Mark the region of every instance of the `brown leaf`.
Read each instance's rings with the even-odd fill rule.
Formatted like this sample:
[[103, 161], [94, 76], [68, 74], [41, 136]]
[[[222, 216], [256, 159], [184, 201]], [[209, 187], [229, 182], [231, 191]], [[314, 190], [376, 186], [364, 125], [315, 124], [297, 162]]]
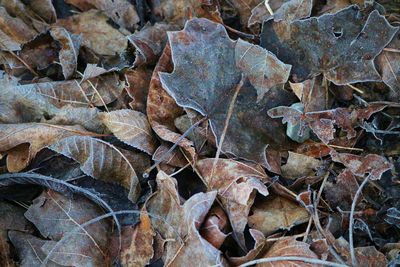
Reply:
[[293, 66], [290, 78], [295, 82], [301, 82], [323, 73], [327, 79], [338, 85], [351, 83], [381, 80], [380, 75], [375, 68], [373, 60], [391, 40], [398, 29], [390, 25], [385, 18], [376, 10], [370, 12], [368, 8], [361, 10], [356, 4], [333, 14], [328, 14], [315, 18], [294, 21], [288, 24], [285, 20], [276, 22], [272, 20], [264, 22], [261, 38], [261, 46], [276, 54], [282, 61]]
[[257, 191], [264, 196], [268, 195], [267, 187], [262, 183], [268, 179], [268, 177], [262, 169], [263, 168], [250, 166], [240, 162], [227, 159], [219, 159], [216, 164], [214, 173], [211, 173], [213, 169], [214, 159], [205, 159], [197, 162], [196, 166], [207, 184], [207, 187], [211, 190], [218, 190], [218, 196], [228, 215], [234, 232], [234, 236], [237, 241], [244, 245], [244, 230], [247, 224], [247, 218], [254, 201]]
[[400, 45], [400, 33], [397, 33], [389, 45], [385, 49], [376, 59], [377, 67], [381, 74], [383, 82], [390, 87], [391, 91], [391, 96], [394, 101], [400, 101], [400, 55], [399, 51]]
[[327, 88], [324, 84], [324, 81], [321, 75], [310, 80], [307, 80], [301, 83], [290, 83], [291, 88], [304, 106], [304, 112], [321, 111], [327, 109], [328, 95]]
[[260, 2], [259, 0], [249, 0], [245, 1], [239, 0], [232, 0], [228, 2], [235, 8], [239, 15], [241, 24], [245, 27], [247, 26], [247, 23], [250, 17], [252, 9], [256, 7]]
[[267, 236], [281, 229], [290, 229], [294, 226], [308, 221], [309, 217], [308, 211], [298, 204], [283, 197], [277, 195], [275, 196], [270, 196], [261, 200], [254, 205], [252, 209], [253, 215], [249, 216], [249, 226], [260, 231]]
[[331, 151], [331, 156], [333, 161], [341, 163], [350, 171], [355, 175], [363, 177], [367, 173], [371, 180], [379, 180], [384, 172], [393, 168], [393, 165], [385, 158], [381, 156], [374, 154], [369, 154], [365, 156], [360, 156], [352, 154], [344, 153], [338, 153], [335, 151]]
[[[183, 114], [183, 109], [178, 106], [173, 99], [164, 89], [161, 84], [158, 73], [161, 72], [167, 72], [172, 71], [172, 63], [170, 46], [167, 44], [161, 57], [155, 68], [151, 79], [147, 101], [147, 114], [150, 125], [154, 131], [162, 140], [174, 143], [180, 139], [181, 135], [177, 131], [174, 123], [175, 119]], [[193, 158], [195, 154], [194, 143], [185, 138], [179, 142], [179, 146], [183, 148]]]
[[125, 109], [106, 113], [102, 113], [102, 121], [115, 136], [120, 140], [127, 144], [145, 152], [152, 155], [156, 149], [156, 141], [152, 133], [151, 128], [147, 120], [147, 118], [144, 114], [137, 111]]
[[[267, 252], [262, 258], [291, 256], [292, 257], [303, 257], [313, 259], [318, 259], [317, 255], [309, 249], [309, 245], [306, 243], [298, 241], [297, 242], [295, 238], [289, 237], [277, 241]], [[289, 261], [283, 260], [281, 261], [270, 262], [258, 264], [257, 263], [256, 267], [295, 267], [299, 266], [310, 267], [316, 267], [321, 265], [302, 262], [303, 261]]]
[[338, 108], [330, 110], [303, 113], [291, 107], [278, 107], [268, 110], [268, 115], [273, 118], [282, 118], [283, 123], [289, 122], [294, 125], [300, 124], [300, 132], [304, 127], [309, 126], [322, 142], [326, 144], [334, 139], [335, 126], [342, 128], [347, 134], [347, 138], [350, 139], [356, 137], [357, 133], [354, 128], [362, 125], [365, 120], [369, 119], [371, 115], [384, 109], [387, 105], [376, 103], [372, 103], [366, 108], [360, 108], [356, 109], [344, 108]]
[[77, 63], [80, 44], [81, 44], [81, 40], [79, 36], [75, 36], [68, 33], [68, 31], [61, 27], [52, 27], [50, 30], [50, 34], [54, 40], [58, 42], [61, 47], [59, 54], [59, 63], [61, 64], [62, 68], [63, 75], [65, 79], [69, 79], [73, 75], [74, 75], [77, 67]]
[[51, 240], [45, 241], [40, 247], [40, 251], [46, 255], [52, 250], [56, 242], [61, 240], [67, 233], [77, 228], [78, 231], [65, 239], [58, 248], [50, 256], [50, 260], [58, 264], [66, 266], [86, 266], [91, 265], [100, 266], [109, 261], [107, 253], [108, 233], [110, 230], [109, 222], [102, 220], [83, 229], [80, 225], [88, 221], [101, 215], [101, 209], [85, 198], [75, 195], [71, 198], [67, 198], [61, 194], [51, 191], [43, 192], [33, 203], [25, 213], [26, 218], [34, 224], [38, 229], [42, 236]]
[[[258, 47], [243, 41], [234, 42], [230, 40], [223, 26], [205, 19], [194, 19], [187, 22], [183, 31], [169, 33], [169, 40], [172, 50], [174, 69], [173, 73], [160, 73], [160, 78], [163, 86], [180, 106], [193, 109], [208, 117], [214, 134], [218, 143], [224, 127], [228, 109], [235, 91], [243, 75], [246, 77], [242, 87], [239, 92], [222, 147], [222, 151], [270, 167], [265, 156], [265, 149], [269, 145], [273, 148], [279, 148], [288, 145], [287, 137], [282, 130], [281, 126], [263, 114], [268, 108], [283, 102], [292, 102], [292, 97], [288, 92], [279, 88], [271, 87], [286, 82], [287, 72], [276, 72], [272, 70], [289, 70], [286, 66], [266, 50], [261, 53], [269, 70], [268, 84], [262, 88], [262, 92], [266, 92], [263, 98], [256, 103], [257, 92], [254, 86], [259, 86], [260, 82], [252, 78], [265, 72], [265, 66], [252, 70], [253, 66], [259, 59], [251, 54], [254, 53], [259, 56], [261, 51]], [[238, 55], [237, 51], [242, 51], [245, 46], [247, 53]], [[251, 63], [252, 58], [257, 60]], [[242, 60], [250, 62], [243, 63]]]
[[366, 247], [361, 247], [355, 248], [355, 251], [359, 266], [372, 267], [374, 267], [387, 266], [388, 262], [384, 254], [380, 252], [373, 246], [370, 246]]
[[33, 39], [37, 34], [37, 32], [29, 26], [22, 20], [20, 18], [11, 16], [3, 6], [0, 6], [0, 46], [1, 50], [10, 51], [19, 51], [24, 43], [26, 43]]
[[152, 74], [152, 70], [145, 68], [137, 68], [132, 70], [125, 71], [125, 77], [127, 82], [127, 86], [125, 88], [128, 94], [133, 100], [129, 104], [130, 107], [135, 110], [146, 114], [146, 109], [147, 97], [149, 89], [149, 86]]
[[318, 167], [321, 166], [321, 162], [315, 158], [300, 154], [289, 151], [289, 156], [287, 160], [287, 163], [282, 166], [281, 165], [282, 175], [286, 178], [291, 179], [295, 179], [313, 174]]
[[114, 55], [123, 52], [127, 47], [127, 38], [120, 32], [107, 23], [108, 17], [104, 15], [101, 11], [91, 10], [63, 19], [59, 19], [56, 24], [65, 28], [69, 31], [75, 34], [82, 34], [82, 45], [90, 48], [96, 53], [100, 55]]
[[97, 179], [109, 182], [118, 183], [129, 190], [129, 197], [134, 203], [139, 196], [141, 188], [140, 187], [139, 181], [133, 166], [121, 150], [108, 143], [101, 140], [89, 137], [75, 136], [71, 136], [60, 140], [48, 147], [51, 149], [69, 158], [71, 158], [80, 163], [82, 171], [86, 174]]
[[145, 65], [155, 64], [161, 55], [165, 46], [167, 42], [167, 31], [174, 30], [178, 28], [174, 25], [161, 23], [157, 23], [153, 25], [146, 24], [140, 31], [136, 31], [134, 34], [127, 36], [128, 40], [136, 49], [135, 56], [134, 66], [138, 66]]
[[77, 7], [83, 11], [87, 11], [93, 8], [95, 8], [102, 11], [116, 23], [122, 27], [129, 29], [136, 27], [140, 20], [135, 8], [128, 0], [66, 0], [67, 3], [73, 5]]
[[28, 2], [29, 8], [33, 11], [48, 23], [53, 23], [56, 21], [57, 17], [56, 11], [52, 3], [52, 0], [32, 0]]
[[135, 226], [128, 226], [122, 229], [122, 248], [120, 253], [121, 261], [122, 266], [138, 267], [148, 265], [154, 254], [153, 247], [153, 239], [156, 234], [152, 227], [150, 218], [148, 214], [142, 213], [140, 216], [140, 223]]
[[266, 241], [264, 235], [260, 231], [253, 229], [249, 229], [249, 231], [255, 242], [254, 247], [253, 249], [249, 251], [246, 255], [239, 257], [229, 257], [228, 255], [228, 259], [234, 266], [238, 266], [247, 262], [250, 261], [254, 260], [259, 254], [264, 247], [266, 243]]
[[229, 225], [228, 218], [224, 211], [220, 206], [217, 206], [212, 208], [205, 219], [205, 221], [199, 232], [200, 232], [201, 236], [216, 248], [219, 249], [222, 245], [228, 235], [225, 233]]
[[201, 262], [201, 266], [220, 265], [225, 266], [225, 261], [220, 251], [216, 249], [208, 242], [200, 236], [198, 229], [203, 222], [215, 199], [216, 195], [215, 191], [207, 193], [198, 193], [194, 195], [182, 204], [176, 188], [176, 180], [168, 176], [162, 172], [158, 172], [157, 179], [158, 190], [147, 202], [146, 207], [149, 213], [156, 215], [164, 219], [165, 221], [155, 218], [151, 218], [153, 227], [160, 233], [164, 240], [168, 239], [164, 248], [163, 260], [165, 265], [172, 266], [198, 266]]
[[7, 161], [7, 167], [10, 172], [17, 172], [22, 170], [29, 165], [29, 164], [39, 151], [46, 147], [63, 138], [74, 135], [89, 134], [84, 128], [77, 126], [65, 126], [55, 127], [48, 125], [33, 123], [22, 123], [18, 124], [0, 124], [0, 152], [4, 152], [4, 154], [8, 154]]

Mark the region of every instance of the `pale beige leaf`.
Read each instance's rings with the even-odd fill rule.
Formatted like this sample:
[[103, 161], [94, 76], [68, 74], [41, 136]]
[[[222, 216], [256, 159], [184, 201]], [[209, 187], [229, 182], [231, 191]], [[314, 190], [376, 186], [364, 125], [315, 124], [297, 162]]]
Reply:
[[289, 151], [289, 156], [287, 160], [287, 163], [282, 166], [281, 167], [282, 175], [286, 178], [290, 179], [294, 179], [310, 175], [314, 175], [315, 170], [322, 164], [320, 161], [312, 157], [301, 154], [296, 153]]
[[147, 120], [146, 115], [140, 112], [132, 110], [124, 109], [102, 114], [102, 121], [113, 134], [119, 139], [125, 143], [149, 154], [152, 155], [156, 149], [156, 141], [153, 136], [151, 128]]

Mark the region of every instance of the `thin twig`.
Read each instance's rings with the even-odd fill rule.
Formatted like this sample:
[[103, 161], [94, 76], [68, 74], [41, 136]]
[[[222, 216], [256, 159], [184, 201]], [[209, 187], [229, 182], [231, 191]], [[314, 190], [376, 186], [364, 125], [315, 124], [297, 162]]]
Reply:
[[162, 155], [153, 165], [146, 169], [143, 173], [143, 178], [147, 179], [149, 177], [149, 173], [155, 168], [163, 161], [164, 161], [167, 156], [178, 146], [183, 139], [187, 137], [190, 132], [200, 124], [209, 118], [207, 117], [203, 117], [202, 119], [198, 121], [189, 128], [186, 132], [182, 134], [169, 150]]
[[317, 264], [328, 266], [337, 267], [349, 267], [348, 265], [331, 262], [317, 259], [313, 258], [299, 257], [291, 256], [287, 256], [289, 257], [276, 257], [264, 258], [251, 261], [250, 261], [239, 266], [239, 267], [243, 267], [250, 266], [256, 264], [269, 262], [286, 261], [301, 261], [306, 263]]
[[358, 189], [354, 197], [351, 207], [350, 215], [349, 228], [349, 248], [351, 256], [352, 264], [354, 267], [357, 266], [357, 261], [354, 248], [353, 232], [354, 222], [354, 217], [355, 209], [357, 202], [358, 199], [362, 192], [363, 187], [368, 183], [369, 179], [369, 175], [368, 175], [361, 184]]
[[222, 146], [226, 135], [230, 119], [233, 113], [234, 106], [239, 92], [243, 85], [243, 76], [239, 83], [236, 87], [232, 99], [228, 108], [227, 115], [225, 121], [223, 130], [220, 137], [220, 140], [217, 146], [217, 150], [215, 158], [213, 164], [210, 176], [209, 186], [207, 187], [212, 188], [213, 177], [218, 160], [220, 156], [222, 150]]

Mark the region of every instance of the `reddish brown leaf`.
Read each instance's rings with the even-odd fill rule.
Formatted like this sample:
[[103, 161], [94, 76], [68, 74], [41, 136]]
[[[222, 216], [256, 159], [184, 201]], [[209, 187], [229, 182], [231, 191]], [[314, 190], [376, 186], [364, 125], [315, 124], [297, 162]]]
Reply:
[[[300, 257], [314, 259], [318, 259], [317, 255], [309, 249], [309, 245], [306, 243], [298, 241], [294, 238], [289, 237], [277, 241], [267, 252], [262, 258], [277, 257], [283, 257], [287, 256], [296, 257]], [[320, 265], [315, 264], [307, 263], [300, 261], [289, 261], [283, 260], [281, 261], [277, 261], [269, 263], [264, 263], [258, 264], [255, 266], [272, 267], [295, 267], [299, 266], [310, 267], [316, 267]]]
[[219, 249], [222, 245], [228, 235], [225, 233], [229, 225], [228, 218], [224, 211], [221, 207], [217, 206], [212, 208], [207, 216], [203, 225], [200, 229], [200, 233], [202, 237], [210, 243], [216, 248]]
[[234, 232], [234, 238], [244, 245], [244, 233], [243, 233], [247, 223], [247, 218], [254, 201], [257, 191], [264, 196], [268, 195], [267, 187], [263, 183], [263, 181], [267, 181], [268, 177], [262, 169], [256, 166], [247, 165], [241, 162], [225, 159], [219, 159], [215, 166], [214, 172], [212, 174], [214, 159], [205, 159], [197, 162], [196, 166], [207, 184], [207, 187], [211, 190], [218, 190], [218, 196], [228, 215]]
[[249, 251], [246, 255], [239, 257], [229, 257], [228, 255], [228, 259], [234, 266], [238, 266], [247, 262], [255, 259], [259, 254], [264, 247], [266, 243], [266, 241], [264, 235], [260, 231], [253, 229], [249, 229], [249, 231], [255, 242], [254, 247], [254, 248]]

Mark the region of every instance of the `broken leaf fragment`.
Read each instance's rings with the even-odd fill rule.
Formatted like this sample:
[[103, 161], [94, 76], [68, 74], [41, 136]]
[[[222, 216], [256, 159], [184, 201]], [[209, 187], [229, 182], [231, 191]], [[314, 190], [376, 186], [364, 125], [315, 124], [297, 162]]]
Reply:
[[[229, 107], [232, 101], [234, 106], [232, 115], [229, 121], [224, 143], [222, 145], [222, 151], [269, 167], [265, 153], [267, 146], [277, 149], [288, 146], [288, 141], [281, 126], [273, 120], [265, 116], [268, 107], [276, 106], [284, 102], [289, 103], [293, 102], [293, 96], [279, 86], [287, 81], [289, 67], [268, 52], [254, 45], [249, 44], [243, 41], [232, 41], [228, 36], [223, 26], [205, 19], [193, 19], [186, 23], [184, 30], [177, 32], [168, 32], [174, 67], [173, 73], [160, 73], [160, 79], [164, 88], [175, 100], [178, 105], [196, 110], [209, 119], [214, 135], [219, 143], [223, 131]], [[244, 79], [243, 84], [239, 91], [236, 100], [232, 98], [243, 75]], [[253, 64], [262, 63], [259, 67], [254, 68]], [[258, 78], [261, 73], [262, 78]]]
[[370, 12], [370, 8], [360, 9], [356, 4], [333, 14], [326, 14], [322, 16], [301, 20], [296, 20], [288, 24], [284, 21], [275, 21], [271, 20], [264, 22], [261, 37], [261, 46], [276, 54], [279, 59], [288, 64], [292, 64], [291, 80], [295, 82], [301, 82], [323, 73], [327, 79], [338, 85], [343, 85], [351, 83], [373, 81], [380, 81], [381, 77], [375, 68], [374, 59], [392, 39], [399, 28], [391, 26], [385, 18], [376, 10]]

